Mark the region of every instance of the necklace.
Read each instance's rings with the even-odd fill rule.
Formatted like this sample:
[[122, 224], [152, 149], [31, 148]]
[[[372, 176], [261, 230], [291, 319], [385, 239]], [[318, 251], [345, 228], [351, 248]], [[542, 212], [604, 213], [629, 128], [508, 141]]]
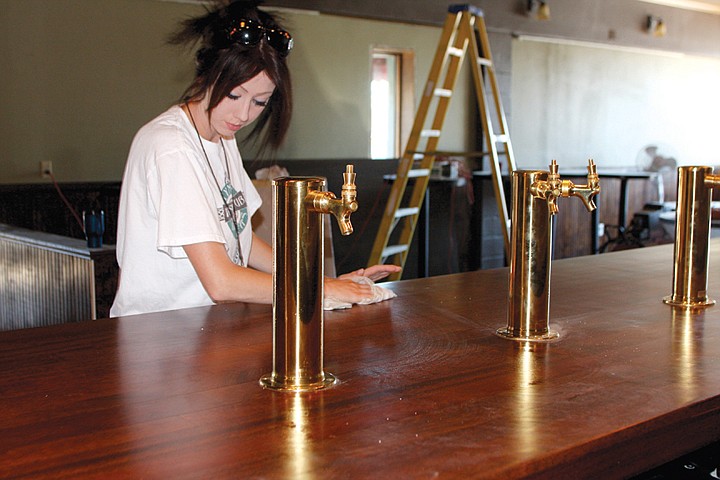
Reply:
[[[238, 257], [239, 266], [244, 266], [244, 262], [240, 240], [240, 235], [239, 222], [237, 218], [234, 199], [230, 198], [230, 204], [226, 197], [230, 197], [230, 193], [226, 195], [223, 188], [218, 181], [206, 151], [201, 137], [188, 103], [184, 103], [196, 133], [208, 167], [219, 192], [225, 208], [227, 212], [231, 215], [230, 221], [234, 229], [233, 233], [237, 241]], [[220, 137], [220, 144], [223, 151], [225, 162], [225, 187], [231, 186], [230, 177], [229, 161], [222, 137]]]

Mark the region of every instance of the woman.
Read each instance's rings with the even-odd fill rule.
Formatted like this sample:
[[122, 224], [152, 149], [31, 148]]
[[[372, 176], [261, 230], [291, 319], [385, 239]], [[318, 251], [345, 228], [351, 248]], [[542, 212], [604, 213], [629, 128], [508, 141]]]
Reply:
[[[186, 21], [171, 41], [177, 44], [198, 43], [196, 76], [179, 105], [175, 105], [140, 129], [133, 141], [123, 179], [118, 226], [117, 253], [121, 273], [118, 291], [110, 314], [116, 316], [161, 311], [233, 301], [272, 303], [272, 248], [252, 233], [250, 219], [262, 202], [243, 166], [234, 134], [255, 121], [249, 137], [259, 142], [259, 150], [275, 149], [281, 144], [290, 121], [292, 94], [286, 59], [294, 44], [291, 35], [280, 27], [271, 15], [257, 8], [260, 2], [240, 0], [215, 8], [203, 16]], [[365, 302], [377, 295], [376, 286], [342, 276], [325, 282], [325, 297], [344, 304]], [[400, 270], [397, 266], [380, 265], [352, 273], [374, 281]]]

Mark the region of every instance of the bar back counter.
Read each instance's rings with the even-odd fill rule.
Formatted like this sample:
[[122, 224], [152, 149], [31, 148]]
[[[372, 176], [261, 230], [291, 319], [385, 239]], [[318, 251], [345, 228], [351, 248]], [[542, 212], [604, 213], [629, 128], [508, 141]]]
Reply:
[[86, 241], [54, 234], [31, 230], [0, 223], [0, 268], [2, 272], [0, 279], [0, 331], [51, 325], [100, 318], [108, 315], [117, 286], [118, 270], [114, 246], [105, 246], [98, 248], [88, 248]]
[[[272, 368], [272, 307], [234, 304], [4, 332], [0, 333], [0, 390], [3, 410], [0, 419], [0, 478], [483, 478], [623, 478], [639, 473], [720, 439], [720, 306], [692, 312], [662, 304], [672, 285], [673, 245], [666, 245], [553, 262], [551, 324], [561, 337], [549, 343], [526, 343], [500, 338], [494, 331], [506, 324], [508, 270], [498, 269], [387, 283], [398, 295], [397, 299], [325, 314], [325, 369], [339, 378], [339, 384], [317, 392], [296, 394], [263, 390], [257, 381]], [[711, 241], [709, 296], [720, 296], [720, 242]]]

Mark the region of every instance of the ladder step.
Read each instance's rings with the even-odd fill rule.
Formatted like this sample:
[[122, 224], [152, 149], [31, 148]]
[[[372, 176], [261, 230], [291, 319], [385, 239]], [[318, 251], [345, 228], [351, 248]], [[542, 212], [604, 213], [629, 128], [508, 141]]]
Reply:
[[434, 91], [434, 95], [438, 97], [444, 97], [449, 98], [451, 97], [453, 92], [449, 89], [437, 88]]
[[448, 47], [447, 49], [447, 53], [448, 55], [460, 58], [464, 56], [464, 51], [461, 49], [454, 47]]
[[432, 170], [428, 169], [412, 169], [408, 171], [407, 176], [409, 178], [413, 178], [426, 177], [430, 175]]
[[384, 258], [404, 252], [410, 249], [408, 245], [392, 245], [385, 248], [382, 253], [382, 257]]
[[477, 60], [477, 64], [480, 66], [492, 67], [492, 62], [490, 59], [483, 57], [479, 57], [475, 60]]
[[503, 134], [499, 135], [493, 135], [493, 139], [495, 143], [508, 143], [510, 140], [508, 135], [506, 134]]
[[[430, 169], [417, 168], [419, 169], [411, 169], [407, 171], [404, 177], [407, 178], [411, 178], [428, 177], [431, 173]], [[388, 174], [383, 176], [384, 179], [388, 181], [395, 181], [397, 178], [397, 174]]]
[[416, 207], [409, 207], [405, 208], [398, 208], [395, 214], [395, 218], [403, 218], [409, 216], [414, 215], [419, 213], [420, 209]]
[[420, 135], [423, 137], [439, 137], [441, 133], [442, 132], [438, 129], [429, 129], [425, 130], [422, 130]]

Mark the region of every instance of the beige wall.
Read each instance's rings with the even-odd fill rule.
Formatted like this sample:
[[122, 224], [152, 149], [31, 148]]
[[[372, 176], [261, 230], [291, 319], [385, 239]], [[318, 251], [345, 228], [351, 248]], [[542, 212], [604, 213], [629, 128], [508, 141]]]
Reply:
[[192, 68], [175, 49], [162, 45], [172, 23], [197, 8], [179, 4], [138, 0], [2, 0], [0, 23], [4, 64], [0, 72], [0, 82], [3, 86], [0, 126], [0, 182], [39, 182], [39, 160], [52, 160], [58, 181], [115, 180], [120, 178], [126, 153], [135, 130], [179, 95]]
[[[527, 0], [477, 0], [469, 4], [480, 8], [484, 12], [488, 28], [493, 31], [517, 35], [530, 35], [619, 46], [634, 47], [720, 57], [720, 15], [694, 8], [703, 2], [689, 1], [617, 0], [552, 0], [547, 2], [551, 11], [550, 20], [539, 20], [526, 12]], [[430, 0], [267, 0], [266, 4], [294, 8], [315, 10], [325, 13], [372, 19], [440, 26], [444, 20], [448, 5], [466, 5], [465, 2]], [[661, 38], [647, 34], [646, 27], [648, 15], [661, 17], [667, 26], [667, 35]], [[170, 0], [171, 1], [200, 2], [203, 0]], [[677, 8], [673, 3], [680, 5], [684, 4], [690, 8]]]
[[[294, 81], [295, 107], [294, 120], [285, 146], [278, 153], [278, 158], [368, 158], [370, 153], [370, 55], [372, 47], [411, 48], [415, 53], [415, 77], [416, 105], [425, 82], [440, 35], [440, 28], [383, 22], [324, 15], [283, 15], [287, 18], [298, 41], [289, 61]], [[468, 147], [467, 125], [472, 125], [471, 105], [467, 100], [470, 73], [467, 66], [452, 102], [441, 140], [445, 148], [464, 149]]]
[[518, 165], [523, 168], [546, 168], [551, 159], [556, 159], [561, 167], [580, 167], [593, 157], [600, 168], [643, 168], [637, 161], [645, 146], [653, 144], [660, 147], [659, 153], [671, 154], [680, 165], [720, 165], [720, 152], [716, 140], [720, 131], [716, 113], [720, 110], [720, 59], [605, 46], [560, 43], [546, 40], [519, 40], [513, 41], [512, 58], [512, 116], [511, 129]]
[[[198, 4], [155, 0], [0, 0], [0, 46], [2, 53], [0, 109], [0, 183], [48, 182], [39, 178], [39, 161], [51, 160], [59, 181], [119, 181], [131, 139], [139, 127], [176, 100], [192, 76], [191, 54], [165, 44], [163, 40], [180, 19], [203, 9]], [[491, 42], [519, 167], [543, 167], [551, 158], [574, 168], [593, 156], [600, 165], [632, 167], [638, 151], [647, 143], [665, 143], [678, 152], [680, 164], [719, 163], [713, 143], [717, 128], [712, 113], [718, 111], [718, 59], [634, 50], [608, 45], [601, 48], [550, 41], [516, 40], [511, 30], [491, 26]], [[278, 153], [278, 159], [315, 158], [366, 158], [369, 151], [369, 56], [372, 46], [411, 48], [416, 52], [416, 94], [422, 90], [440, 32], [439, 27], [305, 13], [283, 13], [298, 43], [289, 60], [295, 82], [295, 117], [285, 146]], [[470, 99], [467, 70], [450, 110], [439, 148], [450, 150], [474, 149], [474, 101]], [[564, 28], [562, 9], [553, 4], [556, 14], [542, 29]], [[488, 24], [511, 17], [509, 12], [486, 8]], [[693, 24], [717, 23], [718, 15], [704, 15]], [[520, 26], [532, 21], [514, 13]], [[248, 161], [254, 152], [244, 150]]]
[[[193, 75], [191, 54], [163, 42], [178, 20], [203, 9], [199, 5], [153, 0], [0, 0], [0, 35], [4, 64], [0, 71], [0, 83], [3, 87], [0, 122], [0, 183], [26, 183], [47, 182], [39, 178], [39, 161], [51, 160], [58, 181], [120, 181], [128, 148], [136, 130], [178, 98]], [[287, 13], [283, 14], [296, 39], [296, 49], [289, 58], [295, 86], [295, 115], [286, 146], [278, 153], [278, 158], [365, 158], [369, 156], [369, 107], [370, 49], [375, 45], [410, 48], [416, 51], [417, 92], [422, 89], [440, 31], [437, 27], [415, 26], [321, 15]], [[464, 149], [469, 141], [463, 126], [471, 120], [466, 99], [467, 74], [447, 119], [442, 148]]]

